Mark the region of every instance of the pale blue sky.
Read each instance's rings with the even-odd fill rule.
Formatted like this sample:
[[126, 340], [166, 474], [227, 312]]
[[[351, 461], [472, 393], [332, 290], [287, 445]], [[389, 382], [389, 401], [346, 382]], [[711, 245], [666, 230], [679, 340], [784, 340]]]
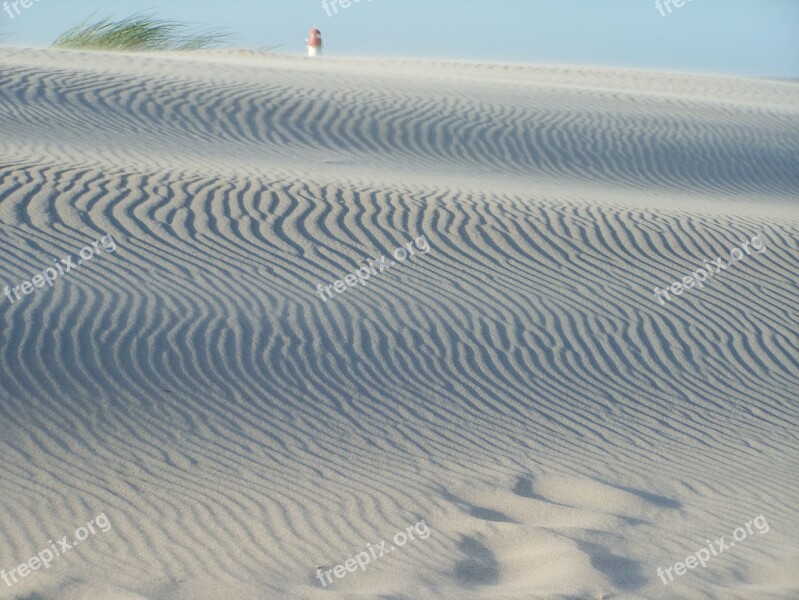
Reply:
[[308, 28], [315, 25], [322, 29], [328, 54], [346, 56], [421, 57], [516, 62], [617, 66], [779, 77], [799, 77], [799, 0], [693, 0], [664, 17], [655, 6], [655, 0], [364, 0], [328, 17], [320, 0], [39, 0], [13, 19], [0, 10], [0, 31], [9, 35], [7, 43], [18, 45], [47, 45], [61, 32], [92, 15], [120, 17], [143, 11], [165, 18], [230, 29], [232, 45], [255, 48], [281, 45], [279, 52], [301, 54]]

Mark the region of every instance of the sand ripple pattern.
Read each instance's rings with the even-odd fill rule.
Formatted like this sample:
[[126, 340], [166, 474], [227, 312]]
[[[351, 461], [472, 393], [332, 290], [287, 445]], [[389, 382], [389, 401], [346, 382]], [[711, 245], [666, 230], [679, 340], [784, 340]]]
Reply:
[[[63, 577], [79, 590], [109, 582], [108, 598], [320, 597], [316, 565], [332, 565], [424, 517], [434, 532], [338, 587], [399, 598], [592, 597], [613, 593], [661, 598], [654, 568], [684, 558], [698, 536], [720, 534], [761, 512], [773, 516], [774, 530], [669, 597], [784, 598], [790, 582], [751, 595], [748, 586], [770, 580], [741, 565], [778, 566], [789, 559], [799, 514], [791, 499], [799, 493], [799, 299], [795, 274], [799, 265], [799, 86], [787, 83], [578, 70], [407, 63], [310, 63], [293, 59], [103, 57], [0, 49], [0, 233], [3, 239], [0, 283], [15, 285], [108, 232], [119, 247], [15, 305], [0, 303], [0, 540], [0, 568], [19, 564], [49, 540], [105, 510], [115, 531], [86, 543], [27, 591], [49, 599]], [[314, 289], [423, 234], [433, 249], [324, 304]], [[660, 307], [652, 293], [757, 234], [768, 251], [748, 257], [707, 285]], [[546, 548], [576, 574], [532, 591], [520, 574], [540, 562], [539, 548]], [[513, 181], [512, 190], [474, 186], [464, 175]]]

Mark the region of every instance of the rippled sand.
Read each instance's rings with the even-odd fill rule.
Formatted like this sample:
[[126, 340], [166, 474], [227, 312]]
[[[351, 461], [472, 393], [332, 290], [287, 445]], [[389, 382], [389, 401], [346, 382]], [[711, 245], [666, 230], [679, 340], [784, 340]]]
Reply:
[[[435, 599], [789, 599], [799, 597], [799, 333], [799, 84], [637, 71], [423, 62], [310, 60], [245, 53], [209, 53], [180, 57], [0, 49], [0, 284], [14, 287], [108, 233], [117, 245], [13, 303], [0, 297], [0, 567], [8, 571], [102, 512], [113, 526], [0, 592], [2, 600]], [[653, 294], [757, 234], [766, 247], [662, 306]], [[762, 513], [770, 526], [665, 586], [656, 574]], [[415, 256], [324, 303], [316, 291], [423, 235], [431, 252]], [[422, 519], [432, 532], [323, 587], [317, 576]]]

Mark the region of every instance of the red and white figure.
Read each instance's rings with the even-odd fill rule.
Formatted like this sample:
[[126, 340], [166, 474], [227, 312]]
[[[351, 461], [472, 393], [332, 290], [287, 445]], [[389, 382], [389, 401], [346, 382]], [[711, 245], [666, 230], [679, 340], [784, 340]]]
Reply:
[[309, 37], [306, 41], [306, 46], [308, 50], [308, 57], [318, 57], [322, 56], [323, 43], [320, 30], [314, 27], [310, 32]]

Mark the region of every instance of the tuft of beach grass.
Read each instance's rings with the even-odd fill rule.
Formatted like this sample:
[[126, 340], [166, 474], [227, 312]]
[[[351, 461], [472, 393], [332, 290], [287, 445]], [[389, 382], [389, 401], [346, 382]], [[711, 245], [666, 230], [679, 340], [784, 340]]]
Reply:
[[195, 33], [188, 32], [186, 25], [178, 22], [157, 19], [149, 15], [136, 15], [117, 21], [105, 18], [92, 23], [85, 22], [64, 33], [54, 42], [53, 47], [58, 48], [116, 51], [163, 51], [167, 50], [182, 51], [204, 49], [217, 46], [225, 40], [226, 35], [218, 30], [208, 30]]

